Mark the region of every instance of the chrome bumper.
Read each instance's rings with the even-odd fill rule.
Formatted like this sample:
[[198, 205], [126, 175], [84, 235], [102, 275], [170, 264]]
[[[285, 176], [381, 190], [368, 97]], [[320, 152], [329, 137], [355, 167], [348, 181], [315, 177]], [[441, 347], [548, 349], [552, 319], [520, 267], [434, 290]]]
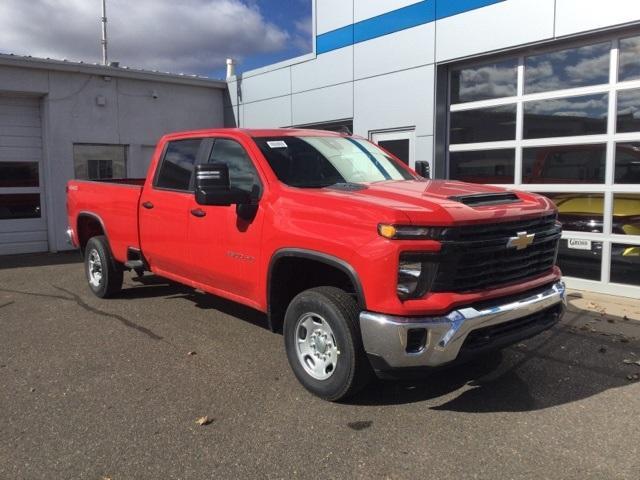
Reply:
[[[449, 363], [456, 359], [465, 340], [470, 332], [474, 330], [518, 319], [566, 302], [564, 282], [559, 281], [540, 293], [515, 301], [480, 310], [471, 307], [455, 310], [446, 315], [437, 317], [411, 318], [392, 316], [364, 311], [360, 313], [360, 325], [364, 348], [367, 353], [380, 357], [392, 368], [415, 367], [433, 367]], [[426, 329], [426, 338], [424, 347], [415, 352], [407, 351], [408, 332], [412, 329]]]

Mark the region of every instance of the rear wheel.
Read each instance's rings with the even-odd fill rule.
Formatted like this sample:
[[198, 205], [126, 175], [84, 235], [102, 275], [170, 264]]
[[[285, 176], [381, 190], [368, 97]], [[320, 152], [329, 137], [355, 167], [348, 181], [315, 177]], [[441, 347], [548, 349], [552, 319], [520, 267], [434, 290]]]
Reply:
[[106, 298], [112, 296], [121, 290], [123, 281], [123, 269], [115, 260], [112, 255], [105, 236], [95, 236], [88, 241], [85, 250], [85, 269], [89, 286], [92, 292], [97, 296], [101, 298]]
[[287, 309], [284, 324], [284, 335], [286, 351], [291, 368], [298, 379], [307, 390], [326, 400], [336, 401], [357, 393], [372, 378], [372, 371], [362, 345], [359, 326], [359, 309], [355, 300], [343, 290], [333, 287], [317, 287], [302, 292], [293, 299]]

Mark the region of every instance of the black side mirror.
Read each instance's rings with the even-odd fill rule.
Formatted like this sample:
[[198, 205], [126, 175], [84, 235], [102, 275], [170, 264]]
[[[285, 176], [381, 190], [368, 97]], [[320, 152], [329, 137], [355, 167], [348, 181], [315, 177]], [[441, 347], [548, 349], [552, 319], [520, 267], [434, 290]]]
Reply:
[[212, 164], [202, 164], [196, 165], [195, 174], [195, 192], [196, 202], [201, 205], [224, 206], [251, 203], [251, 193], [231, 187], [230, 183], [228, 165], [220, 163], [214, 163]]
[[428, 161], [416, 161], [415, 164], [415, 171], [422, 177], [428, 179], [430, 179], [430, 166]]

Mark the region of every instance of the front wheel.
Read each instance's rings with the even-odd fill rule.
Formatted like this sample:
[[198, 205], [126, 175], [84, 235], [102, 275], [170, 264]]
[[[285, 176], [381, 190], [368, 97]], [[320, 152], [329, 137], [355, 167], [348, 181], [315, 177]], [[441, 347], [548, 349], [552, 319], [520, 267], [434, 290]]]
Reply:
[[121, 290], [123, 281], [123, 271], [120, 265], [118, 265], [112, 255], [105, 236], [95, 236], [88, 241], [85, 250], [85, 269], [89, 286], [92, 292], [97, 296], [101, 298], [108, 298]]
[[305, 388], [314, 394], [326, 400], [336, 401], [355, 394], [368, 383], [372, 376], [372, 371], [362, 345], [359, 324], [359, 309], [355, 300], [343, 290], [333, 287], [317, 287], [302, 292], [293, 299], [287, 309], [284, 324], [284, 334], [285, 346], [289, 363], [296, 377]]

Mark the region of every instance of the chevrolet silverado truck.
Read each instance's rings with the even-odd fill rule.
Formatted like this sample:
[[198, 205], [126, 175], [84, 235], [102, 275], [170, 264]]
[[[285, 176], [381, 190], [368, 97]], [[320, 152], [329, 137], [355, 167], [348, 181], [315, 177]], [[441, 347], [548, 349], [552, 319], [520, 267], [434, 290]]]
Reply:
[[67, 187], [69, 239], [84, 255], [87, 281], [92, 292], [100, 298], [118, 295], [126, 269], [141, 275], [146, 272], [264, 311], [270, 330], [283, 333], [286, 355], [295, 376], [311, 392], [332, 402], [354, 394], [373, 377], [397, 377], [475, 358], [478, 354], [512, 344], [551, 327], [564, 314], [565, 290], [556, 259], [561, 230], [554, 204], [543, 196], [482, 185], [425, 179], [388, 153], [365, 139], [331, 132], [296, 129], [251, 130], [221, 129], [171, 134], [160, 139], [146, 178], [99, 181], [70, 180]]

